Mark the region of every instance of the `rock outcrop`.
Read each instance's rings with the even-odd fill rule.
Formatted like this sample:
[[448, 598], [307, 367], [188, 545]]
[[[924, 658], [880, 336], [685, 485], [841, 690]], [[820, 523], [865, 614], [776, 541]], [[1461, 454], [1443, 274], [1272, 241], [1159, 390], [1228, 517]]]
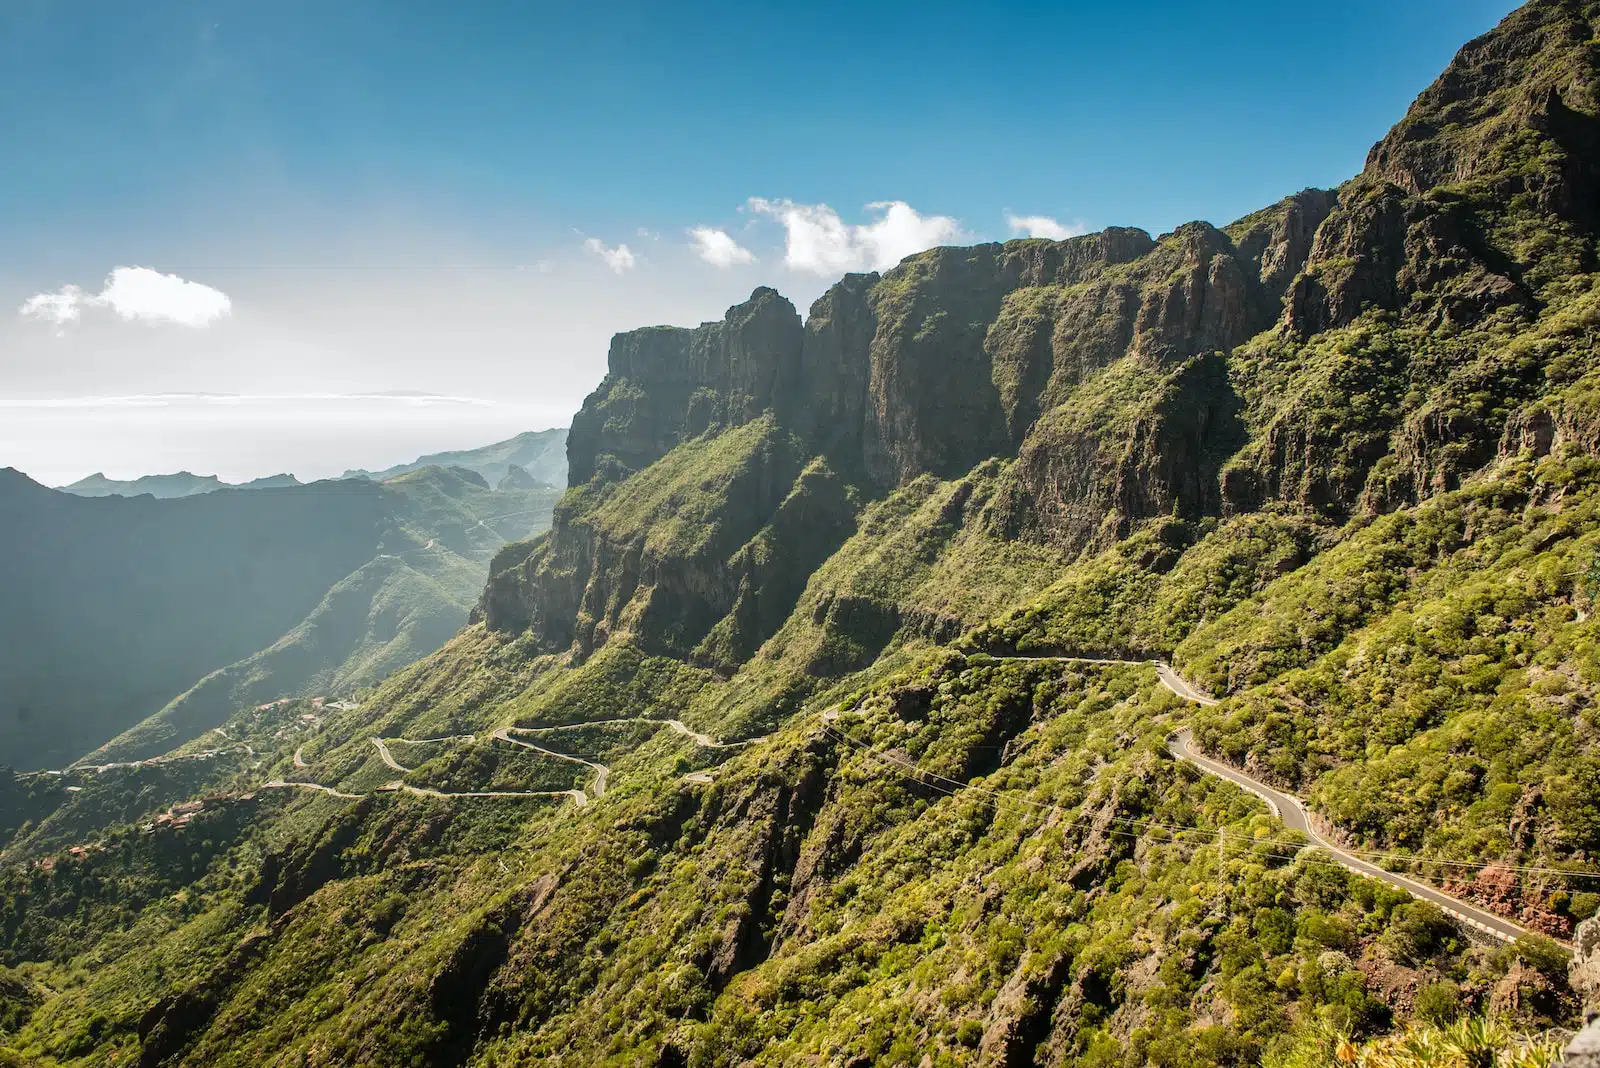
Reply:
[[771, 288], [757, 288], [747, 302], [730, 308], [724, 319], [694, 328], [655, 327], [618, 334], [612, 341], [606, 378], [575, 416], [568, 435], [569, 485], [588, 483], [607, 456], [618, 468], [610, 477], [638, 470], [665, 455], [673, 446], [717, 426], [734, 426], [750, 421], [772, 406], [780, 385], [797, 379], [804, 331], [793, 305]]
[[[1551, 0], [1529, 4], [1495, 33], [1469, 44], [1371, 153], [1363, 173], [1335, 191], [1307, 189], [1221, 229], [1191, 222], [1158, 239], [1124, 227], [1062, 241], [1028, 240], [920, 252], [883, 274], [848, 274], [815, 302], [804, 324], [789, 301], [763, 287], [721, 319], [692, 329], [657, 327], [616, 335], [606, 378], [575, 418], [568, 443], [572, 485], [589, 485], [565, 503], [546, 542], [495, 572], [480, 613], [494, 628], [534, 627], [544, 647], [590, 650], [618, 631], [725, 666], [742, 661], [796, 596], [801, 573], [764, 556], [780, 529], [808, 568], [851, 529], [856, 506], [926, 476], [952, 481], [988, 460], [1012, 461], [980, 520], [1004, 538], [1029, 538], [1066, 551], [1114, 542], [1146, 519], [1249, 512], [1275, 503], [1335, 519], [1392, 509], [1450, 489], [1508, 452], [1596, 448], [1596, 420], [1577, 364], [1566, 381], [1540, 374], [1535, 358], [1500, 353], [1489, 331], [1528, 325], [1558, 296], [1541, 288], [1593, 260], [1594, 194], [1600, 187], [1600, 142], [1588, 7]], [[629, 510], [615, 502], [652, 496], [652, 509], [682, 507], [687, 490], [611, 492], [665, 456], [767, 418], [761, 450], [710, 450], [732, 469], [701, 472], [723, 503], [704, 518], [717, 532], [688, 559], [645, 530], [668, 513]]]

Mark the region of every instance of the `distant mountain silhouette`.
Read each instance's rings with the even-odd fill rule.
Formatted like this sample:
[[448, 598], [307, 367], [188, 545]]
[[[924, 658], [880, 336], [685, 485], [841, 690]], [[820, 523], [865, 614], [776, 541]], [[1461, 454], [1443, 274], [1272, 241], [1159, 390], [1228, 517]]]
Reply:
[[567, 485], [566, 427], [523, 433], [509, 439], [475, 449], [437, 453], [424, 456], [410, 463], [397, 465], [380, 471], [353, 469], [346, 471], [344, 476], [383, 481], [426, 466], [460, 466], [476, 471], [492, 486], [498, 486], [505, 479], [513, 465], [522, 468], [534, 481], [563, 489]]

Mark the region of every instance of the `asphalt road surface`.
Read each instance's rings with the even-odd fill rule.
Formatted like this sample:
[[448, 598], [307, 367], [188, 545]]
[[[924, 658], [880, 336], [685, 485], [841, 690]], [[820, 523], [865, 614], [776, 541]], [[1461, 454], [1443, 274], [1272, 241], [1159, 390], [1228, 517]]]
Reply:
[[1193, 747], [1192, 731], [1185, 729], [1174, 733], [1168, 740], [1169, 751], [1177, 758], [1189, 761], [1208, 773], [1230, 781], [1264, 800], [1285, 826], [1303, 833], [1316, 845], [1328, 852], [1345, 868], [1406, 891], [1415, 897], [1432, 902], [1474, 928], [1506, 941], [1528, 934], [1527, 930], [1496, 915], [1447, 894], [1434, 887], [1403, 875], [1385, 870], [1364, 859], [1349, 853], [1319, 835], [1311, 824], [1303, 804], [1298, 798], [1270, 787], [1234, 768], [1200, 754]]

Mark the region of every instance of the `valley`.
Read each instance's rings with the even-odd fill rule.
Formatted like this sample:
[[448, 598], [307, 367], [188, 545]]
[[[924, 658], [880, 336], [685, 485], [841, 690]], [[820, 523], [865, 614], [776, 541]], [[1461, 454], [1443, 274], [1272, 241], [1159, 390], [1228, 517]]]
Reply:
[[[805, 1065], [917, 1068], [1304, 1068], [1332, 1064], [1552, 1064], [1593, 999], [1600, 887], [1600, 276], [1600, 3], [1533, 0], [1459, 52], [1342, 185], [1298, 192], [1234, 221], [928, 248], [879, 271], [845, 272], [803, 314], [765, 284], [713, 321], [624, 330], [565, 437], [566, 490], [493, 488], [480, 470], [437, 466], [332, 484], [346, 518], [301, 501], [308, 486], [109, 502], [114, 507], [269, 508], [211, 536], [234, 554], [203, 576], [221, 607], [260, 624], [177, 701], [95, 749], [35, 729], [33, 773], [0, 769], [0, 1053], [21, 1064], [729, 1068]], [[133, 551], [112, 540], [61, 553], [49, 532], [9, 554], [30, 563], [0, 578], [67, 572], [86, 586], [36, 597], [88, 597]], [[402, 579], [463, 613], [399, 653], [368, 629]], [[286, 594], [311, 524], [348, 534], [315, 582]], [[109, 649], [128, 625], [84, 608], [80, 628]], [[104, 506], [21, 485], [43, 510]], [[231, 566], [266, 568], [233, 596]], [[344, 636], [308, 658], [305, 634]]]

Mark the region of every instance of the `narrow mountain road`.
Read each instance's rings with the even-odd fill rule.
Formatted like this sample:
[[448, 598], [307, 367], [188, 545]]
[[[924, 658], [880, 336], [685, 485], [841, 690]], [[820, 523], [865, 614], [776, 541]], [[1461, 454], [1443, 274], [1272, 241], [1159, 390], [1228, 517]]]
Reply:
[[1507, 942], [1530, 933], [1522, 927], [1419, 881], [1383, 869], [1340, 848], [1317, 833], [1300, 798], [1275, 789], [1230, 766], [1200, 754], [1193, 747], [1192, 731], [1186, 728], [1175, 733], [1168, 739], [1168, 750], [1177, 758], [1189, 761], [1207, 773], [1227, 780], [1264, 800], [1283, 825], [1305, 834], [1310, 841], [1330, 854], [1345, 868], [1403, 890], [1418, 898], [1431, 902], [1472, 927]]
[[[547, 756], [583, 765], [594, 770], [595, 776], [589, 787], [595, 799], [603, 797], [611, 770], [605, 765], [538, 746], [530, 742], [511, 737], [510, 732], [521, 728], [507, 728], [495, 730], [491, 736], [496, 739], [533, 750]], [[575, 798], [584, 791], [573, 791]], [[588, 800], [585, 798], [580, 807]]]
[[[580, 790], [534, 791], [442, 791], [393, 781], [378, 788], [378, 792], [404, 792], [417, 796], [444, 799], [456, 798], [571, 797], [579, 808], [587, 806], [588, 798]], [[343, 799], [360, 799], [369, 795], [351, 793], [316, 783], [276, 779], [263, 784], [264, 788], [281, 789], [303, 789], [319, 792]]]
[[1042, 656], [995, 656], [995, 660], [1070, 663], [1133, 666], [1153, 666], [1156, 670], [1159, 680], [1169, 691], [1186, 700], [1206, 706], [1217, 705], [1217, 699], [1208, 696], [1184, 679], [1167, 662], [1156, 659], [1141, 660], [1107, 657], [1075, 656]]
[[[1299, 797], [1279, 791], [1230, 766], [1203, 755], [1194, 749], [1191, 729], [1185, 728], [1168, 737], [1168, 749], [1175, 758], [1186, 760], [1207, 773], [1225, 779], [1266, 801], [1275, 816], [1287, 826], [1304, 834], [1316, 846], [1326, 850], [1343, 868], [1377, 880], [1433, 903], [1468, 926], [1501, 940], [1510, 941], [1529, 933], [1526, 929], [1493, 913], [1459, 899], [1421, 881], [1386, 870], [1331, 843], [1313, 828], [1309, 814]], [[1021, 656], [995, 659], [1154, 666], [1161, 683], [1173, 694], [1194, 704], [1209, 707], [1220, 703], [1183, 678], [1170, 664], [1160, 660], [1133, 660], [1107, 657]], [[823, 712], [824, 721], [837, 719], [838, 711], [836, 707]]]
[[380, 787], [380, 791], [401, 791], [417, 796], [446, 799], [460, 797], [481, 798], [532, 797], [571, 797], [576, 807], [583, 808], [588, 804], [588, 797], [580, 790], [536, 791], [441, 791], [431, 788], [414, 786], [396, 781]]
[[265, 788], [278, 789], [294, 788], [318, 791], [336, 797], [344, 799], [359, 799], [366, 795], [348, 793], [320, 784], [298, 781], [288, 781], [276, 779], [263, 784]]
[[677, 719], [642, 717], [622, 717], [540, 727], [529, 727], [507, 728], [522, 733], [551, 732], [601, 725], [629, 723], [645, 723], [665, 725], [677, 733], [689, 738], [702, 747], [716, 749], [727, 749], [738, 748], [766, 740], [764, 736], [726, 743], [717, 741], [708, 735], [695, 731], [682, 721]]
[[176, 762], [206, 760], [231, 752], [244, 752], [251, 757], [255, 755], [252, 747], [245, 743], [239, 743], [225, 748], [186, 754], [166, 755], [134, 761], [112, 762], [98, 765], [78, 763], [61, 770], [45, 770], [21, 773], [18, 777], [30, 775], [46, 775], [59, 776], [77, 772], [92, 772], [98, 774], [113, 770], [149, 767]]
[[293, 763], [296, 768], [305, 768], [309, 766], [303, 758], [303, 745], [296, 748], [293, 755]]
[[382, 762], [391, 769], [405, 774], [415, 769], [400, 764], [393, 756], [383, 739], [376, 737], [370, 737], [370, 742], [376, 748]]
[[1183, 678], [1167, 663], [1158, 660], [1150, 662], [1156, 666], [1159, 679], [1168, 690], [1180, 697], [1203, 706], [1216, 706], [1220, 701], [1204, 694]]

